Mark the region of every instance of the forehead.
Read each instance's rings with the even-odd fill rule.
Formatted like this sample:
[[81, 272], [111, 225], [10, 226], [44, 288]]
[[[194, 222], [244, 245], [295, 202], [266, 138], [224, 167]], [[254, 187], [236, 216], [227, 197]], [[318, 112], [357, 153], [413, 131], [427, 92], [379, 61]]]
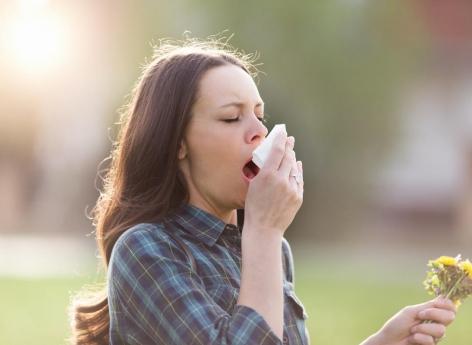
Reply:
[[202, 77], [199, 84], [199, 88], [195, 107], [203, 107], [216, 108], [226, 103], [236, 101], [249, 104], [261, 102], [262, 101], [257, 88], [251, 76], [241, 68], [234, 65], [225, 65], [213, 68], [206, 72]]

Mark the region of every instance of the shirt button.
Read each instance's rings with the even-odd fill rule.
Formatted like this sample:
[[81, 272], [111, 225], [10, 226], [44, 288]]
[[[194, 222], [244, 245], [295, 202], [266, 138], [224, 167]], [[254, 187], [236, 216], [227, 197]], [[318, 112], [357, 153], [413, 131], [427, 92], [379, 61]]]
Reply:
[[284, 344], [288, 344], [288, 339], [285, 335], [283, 338], [283, 342]]

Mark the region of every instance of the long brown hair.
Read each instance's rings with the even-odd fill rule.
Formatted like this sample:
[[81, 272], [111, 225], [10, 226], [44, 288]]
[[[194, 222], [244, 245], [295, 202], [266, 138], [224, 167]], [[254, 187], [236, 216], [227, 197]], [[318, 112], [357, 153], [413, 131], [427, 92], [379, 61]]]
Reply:
[[[252, 76], [256, 76], [257, 70], [253, 62], [256, 56], [244, 54], [234, 49], [221, 39], [210, 38], [204, 42], [189, 38], [178, 42], [163, 41], [155, 48], [153, 58], [143, 69], [141, 76], [132, 91], [130, 100], [124, 108], [119, 122], [120, 128], [109, 157], [110, 165], [103, 179], [103, 187], [92, 213], [97, 245], [106, 272], [114, 245], [120, 235], [133, 225], [144, 222], [155, 222], [189, 200], [185, 179], [178, 168], [177, 154], [188, 123], [192, 113], [192, 107], [198, 95], [198, 84], [203, 74], [211, 68], [228, 64], [239, 66]], [[109, 343], [109, 312], [106, 286], [100, 290], [88, 293], [88, 297], [84, 297], [83, 291], [72, 300], [70, 311], [72, 331], [71, 343], [75, 344], [100, 345]]]

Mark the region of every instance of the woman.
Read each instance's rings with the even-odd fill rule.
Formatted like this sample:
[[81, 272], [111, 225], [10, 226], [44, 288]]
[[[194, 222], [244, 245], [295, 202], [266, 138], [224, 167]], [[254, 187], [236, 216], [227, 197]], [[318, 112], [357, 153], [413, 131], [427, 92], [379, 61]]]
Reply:
[[[293, 261], [289, 243], [282, 237], [303, 202], [302, 164], [295, 158], [293, 137], [282, 134], [277, 136], [267, 161], [260, 170], [251, 163], [252, 152], [265, 138], [268, 129], [264, 126], [264, 105], [252, 77], [255, 70], [249, 58], [217, 43], [188, 41], [180, 45], [163, 44], [145, 69], [134, 91], [115, 146], [104, 189], [95, 208], [95, 222], [98, 246], [107, 268], [107, 289], [99, 301], [75, 303], [74, 340], [77, 344], [289, 344], [309, 344], [308, 333], [305, 328], [306, 310], [294, 292]], [[454, 319], [455, 310], [450, 301], [434, 300], [423, 304], [405, 308], [384, 325], [380, 331], [366, 340], [363, 345], [432, 344], [444, 334], [445, 327]], [[436, 322], [419, 324], [427, 318]]]

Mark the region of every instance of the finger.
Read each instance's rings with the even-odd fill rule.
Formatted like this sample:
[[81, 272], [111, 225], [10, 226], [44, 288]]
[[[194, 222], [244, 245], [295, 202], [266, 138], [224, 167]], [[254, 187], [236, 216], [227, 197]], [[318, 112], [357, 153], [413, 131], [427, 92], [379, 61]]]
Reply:
[[440, 323], [447, 326], [448, 325], [455, 319], [455, 312], [448, 310], [441, 309], [435, 308], [428, 308], [418, 313], [417, 316], [420, 320], [429, 320]]
[[457, 306], [449, 299], [447, 299], [441, 296], [440, 296], [433, 300], [433, 303], [434, 307], [435, 307], [448, 310], [455, 312], [457, 312]]
[[293, 180], [292, 184], [295, 190], [299, 193], [299, 186], [301, 179], [301, 172], [299, 169], [298, 164], [296, 159], [296, 155], [295, 150], [294, 152], [291, 169], [290, 172], [290, 179]]
[[420, 333], [416, 333], [408, 337], [408, 344], [415, 345], [435, 345], [435, 341], [433, 337], [432, 336]]
[[279, 168], [278, 173], [279, 174], [284, 177], [288, 177], [291, 171], [293, 164], [294, 159], [295, 161], [295, 154], [293, 150], [294, 145], [294, 141], [293, 137], [289, 137], [287, 140], [286, 148], [285, 150], [285, 154], [283, 158]]
[[276, 136], [273, 143], [266, 161], [261, 170], [275, 171], [278, 170], [285, 153], [285, 150], [287, 138], [287, 132], [279, 132]]
[[[296, 153], [294, 150], [294, 159], [292, 161], [292, 165], [290, 173], [290, 175], [296, 175], [300, 172], [299, 171], [296, 159]], [[295, 142], [295, 138], [293, 137], [293, 146], [292, 150], [294, 148]]]
[[303, 194], [304, 188], [303, 169], [303, 166], [301, 161], [297, 161], [298, 172], [300, 173], [300, 177], [298, 185], [298, 192], [301, 194]]
[[430, 308], [439, 308], [449, 310], [456, 312], [457, 308], [452, 301], [448, 299], [444, 299], [444, 298], [440, 296], [426, 302], [412, 306], [411, 307], [411, 312], [416, 314], [417, 313], [423, 310]]
[[446, 328], [443, 324], [433, 323], [424, 323], [415, 326], [410, 329], [412, 330], [410, 330], [412, 334], [416, 333], [420, 333], [430, 335], [434, 338], [441, 338], [445, 335], [446, 329]]
[[299, 174], [299, 170], [296, 159], [296, 154], [294, 150], [293, 153], [294, 151], [293, 158], [291, 161], [290, 177], [291, 176], [297, 175]]
[[295, 151], [293, 151], [293, 156], [291, 162], [292, 162], [292, 166], [290, 168], [290, 176], [295, 176], [299, 174], [298, 166], [297, 161], [297, 155]]

